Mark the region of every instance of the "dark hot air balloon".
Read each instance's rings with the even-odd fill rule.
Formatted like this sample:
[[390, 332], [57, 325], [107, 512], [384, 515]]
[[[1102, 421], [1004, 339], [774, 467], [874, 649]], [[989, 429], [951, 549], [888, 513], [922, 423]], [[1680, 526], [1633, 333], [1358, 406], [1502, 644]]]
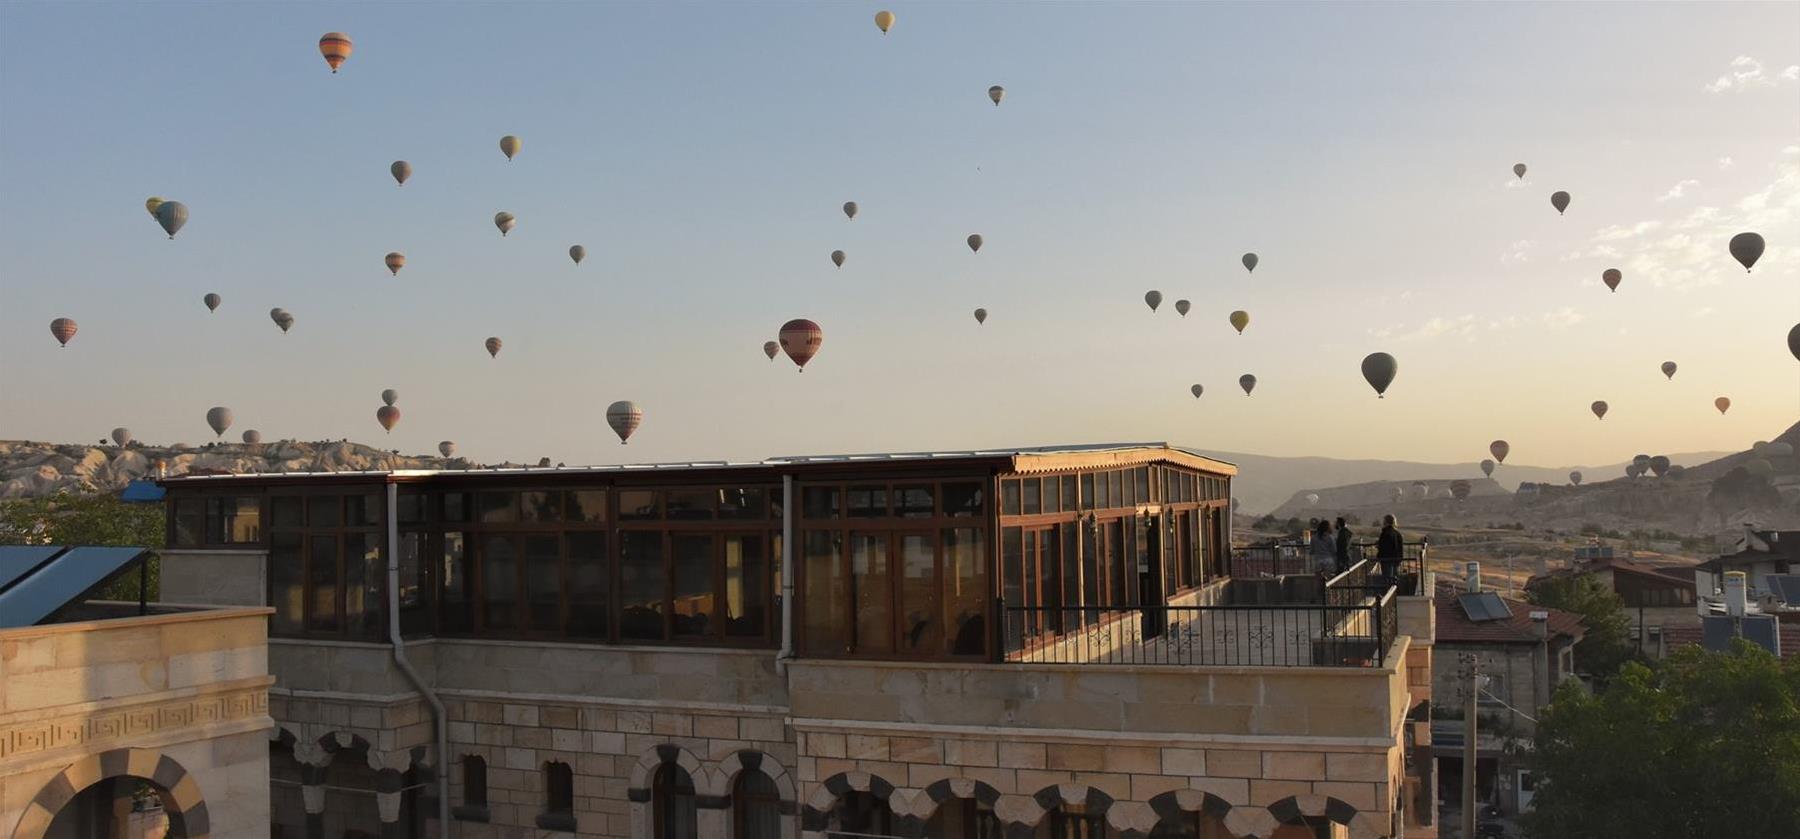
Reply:
[[1151, 290], [1146, 292], [1143, 299], [1153, 313], [1157, 310], [1164, 297], [1161, 292], [1157, 290]]
[[763, 346], [763, 350], [768, 359], [772, 361], [779, 351], [779, 344], [775, 341], [766, 341]]
[[229, 428], [233, 420], [233, 413], [228, 407], [213, 407], [206, 412], [206, 421], [216, 435], [221, 437], [225, 430]]
[[1496, 463], [1490, 459], [1483, 459], [1480, 463], [1480, 468], [1486, 477], [1491, 477], [1495, 469]]
[[64, 346], [73, 338], [78, 330], [78, 326], [73, 319], [65, 317], [58, 317], [51, 322], [49, 328], [52, 335], [59, 341], [59, 345]]
[[1609, 409], [1608, 404], [1602, 400], [1597, 400], [1591, 404], [1590, 408], [1592, 412], [1599, 419], [1603, 420], [1605, 415]]
[[391, 388], [382, 390], [380, 396], [384, 404], [388, 406], [392, 406], [396, 404], [398, 396], [397, 390]]
[[1472, 493], [1472, 486], [1470, 482], [1466, 480], [1459, 479], [1453, 481], [1450, 486], [1452, 496], [1459, 501], [1464, 500]]
[[351, 39], [345, 34], [341, 32], [328, 32], [319, 39], [319, 51], [330, 68], [332, 73], [336, 74], [339, 68], [351, 54], [353, 47]]
[[402, 160], [396, 160], [390, 166], [390, 173], [399, 186], [403, 186], [405, 182], [409, 179], [412, 173], [412, 168], [409, 162]]
[[970, 234], [967, 238], [967, 243], [972, 252], [978, 253], [983, 244], [984, 240], [980, 234]]
[[1184, 317], [1190, 311], [1191, 305], [1190, 301], [1186, 299], [1178, 299], [1174, 305], [1176, 310], [1180, 316]]
[[1498, 463], [1503, 463], [1510, 451], [1510, 446], [1508, 442], [1504, 440], [1495, 440], [1490, 443], [1489, 451]]
[[1583, 477], [1582, 473], [1579, 471], [1571, 471], [1568, 476], [1572, 485], [1578, 486], [1582, 483]]
[[1250, 319], [1248, 313], [1242, 310], [1237, 310], [1230, 314], [1228, 319], [1230, 323], [1236, 330], [1241, 335], [1248, 324]]
[[505, 156], [509, 161], [513, 159], [520, 149], [521, 143], [517, 137], [512, 135], [506, 135], [501, 138], [499, 142], [499, 147]]
[[496, 357], [502, 346], [502, 341], [497, 337], [490, 337], [485, 340], [484, 344], [491, 357]]
[[1245, 374], [1240, 377], [1239, 382], [1240, 386], [1247, 396], [1251, 394], [1257, 383], [1257, 378], [1253, 375], [1249, 374]]
[[569, 256], [575, 264], [579, 265], [585, 257], [587, 252], [584, 246], [578, 244], [569, 247]]
[[1667, 379], [1672, 380], [1677, 370], [1677, 364], [1672, 361], [1666, 361], [1662, 363], [1661, 368]]
[[112, 430], [111, 434], [111, 438], [117, 446], [124, 447], [131, 441], [132, 435], [129, 429], [124, 427], [119, 427]]
[[622, 445], [626, 444], [628, 439], [641, 424], [643, 415], [639, 406], [635, 402], [621, 400], [613, 403], [606, 409], [606, 421], [619, 437]]
[[509, 212], [502, 211], [497, 213], [494, 218], [494, 223], [504, 237], [516, 226], [516, 217]]
[[1603, 282], [1611, 291], [1615, 292], [1622, 280], [1622, 273], [1616, 268], [1605, 269], [1602, 276]]
[[262, 437], [259, 431], [252, 429], [243, 432], [241, 438], [244, 443], [250, 445], [257, 445], [261, 443]]
[[1658, 455], [1651, 458], [1649, 465], [1650, 470], [1656, 477], [1661, 478], [1667, 474], [1671, 466], [1669, 458], [1665, 456]]
[[443, 458], [449, 458], [453, 456], [456, 450], [456, 445], [453, 441], [445, 440], [438, 443], [438, 450]]
[[385, 256], [384, 261], [385, 265], [389, 268], [391, 275], [397, 276], [398, 271], [405, 266], [406, 258], [401, 252], [390, 252]]
[[1194, 398], [1198, 399], [1202, 396], [1204, 389], [1201, 384], [1196, 383], [1190, 386], [1190, 392]]
[[778, 338], [781, 347], [802, 373], [806, 364], [820, 350], [822, 343], [822, 329], [815, 323], [806, 319], [793, 319], [784, 324], [779, 331]]
[[996, 107], [1000, 105], [1005, 93], [1004, 87], [995, 84], [988, 89], [988, 96]]
[[830, 257], [835, 266], [841, 268], [845, 261], [846, 255], [844, 251], [840, 250], [835, 250], [831, 253]]
[[1728, 397], [1720, 396], [1713, 401], [1715, 407], [1721, 415], [1725, 414], [1731, 406], [1731, 401]]
[[973, 313], [975, 318], [979, 324], [984, 324], [988, 314], [987, 310], [984, 308], [976, 308]]
[[1791, 354], [1798, 360], [1800, 360], [1800, 323], [1796, 323], [1790, 330], [1787, 336], [1787, 344]]
[[1522, 180], [1527, 170], [1526, 164], [1518, 163], [1511, 168], [1517, 178]]
[[1743, 265], [1748, 273], [1754, 264], [1764, 252], [1765, 242], [1759, 234], [1752, 232], [1744, 232], [1736, 235], [1729, 241], [1729, 250], [1732, 256]]
[[1385, 392], [1397, 374], [1397, 362], [1390, 354], [1383, 352], [1376, 352], [1365, 357], [1361, 364], [1361, 372], [1366, 381], [1377, 393], [1379, 398], [1384, 398]]
[[1241, 261], [1248, 272], [1253, 272], [1259, 261], [1259, 256], [1255, 253], [1251, 252], [1242, 254]]
[[203, 302], [210, 311], [215, 311], [222, 302], [221, 296], [216, 293], [208, 293], [203, 296]]
[[376, 413], [376, 417], [379, 423], [383, 426], [384, 430], [391, 433], [392, 428], [397, 424], [400, 418], [400, 412], [398, 408], [390, 404], [381, 406]]
[[844, 202], [843, 209], [844, 214], [849, 218], [853, 220], [856, 216], [859, 208], [855, 201]]
[[1564, 191], [1556, 191], [1551, 197], [1551, 203], [1561, 216], [1570, 204], [1570, 196], [1568, 192]]
[[172, 240], [180, 229], [184, 226], [188, 219], [189, 213], [185, 205], [178, 201], [164, 201], [157, 207], [156, 218], [159, 224]]
[[1641, 472], [1648, 470], [1651, 464], [1652, 459], [1650, 455], [1646, 454], [1639, 454], [1632, 457], [1631, 465], [1637, 468]]

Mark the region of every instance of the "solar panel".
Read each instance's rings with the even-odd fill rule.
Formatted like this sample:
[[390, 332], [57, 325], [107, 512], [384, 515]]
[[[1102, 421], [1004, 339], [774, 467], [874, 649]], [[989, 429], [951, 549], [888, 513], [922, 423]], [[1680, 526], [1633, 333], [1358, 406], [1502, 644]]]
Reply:
[[1724, 651], [1729, 650], [1731, 640], [1735, 635], [1732, 618], [1728, 616], [1706, 616], [1702, 618], [1703, 628], [1702, 646], [1709, 651]]
[[1469, 619], [1475, 622], [1483, 622], [1511, 618], [1510, 607], [1496, 594], [1489, 592], [1480, 592], [1460, 595], [1458, 600]]
[[47, 560], [64, 550], [62, 546], [0, 546], [0, 592], [4, 592], [15, 583]]
[[1781, 654], [1777, 619], [1770, 615], [1748, 615], [1743, 618], [1741, 627], [1744, 638], [1768, 650], [1779, 658]]
[[68, 549], [48, 563], [23, 578], [0, 595], [0, 628], [34, 625], [80, 597], [86, 592], [139, 557], [148, 554], [147, 549], [132, 547], [77, 547]]
[[1783, 602], [1787, 606], [1800, 608], [1800, 574], [1784, 574], [1780, 575], [1771, 575], [1767, 577], [1770, 587]]

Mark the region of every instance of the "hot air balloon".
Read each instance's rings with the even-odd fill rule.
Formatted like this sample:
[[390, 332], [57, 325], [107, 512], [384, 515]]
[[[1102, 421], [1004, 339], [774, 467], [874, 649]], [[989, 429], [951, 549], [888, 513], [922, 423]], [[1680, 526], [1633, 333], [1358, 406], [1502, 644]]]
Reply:
[[289, 313], [283, 311], [280, 316], [276, 319], [276, 323], [285, 335], [295, 323], [295, 317]]
[[216, 293], [208, 293], [203, 296], [203, 304], [211, 311], [215, 311], [222, 302], [221, 296]]
[[1685, 467], [1678, 465], [1670, 465], [1667, 477], [1672, 480], [1680, 480], [1685, 474]]
[[1767, 457], [1769, 444], [1768, 441], [1755, 441], [1752, 445], [1751, 450], [1752, 454], [1757, 457]]
[[380, 396], [384, 404], [391, 407], [397, 403], [398, 394], [397, 390], [391, 388], [385, 389], [381, 392]]
[[1605, 269], [1602, 276], [1603, 282], [1611, 291], [1616, 292], [1616, 290], [1622, 280], [1622, 273], [1616, 268]]
[[131, 441], [132, 435], [129, 429], [124, 427], [117, 427], [111, 431], [111, 438], [117, 446], [124, 447]]
[[1714, 406], [1722, 415], [1727, 412], [1731, 405], [1731, 399], [1722, 396], [1714, 399]]
[[1572, 485], [1578, 486], [1582, 483], [1583, 477], [1582, 473], [1579, 471], [1571, 471], [1568, 476]]
[[1239, 382], [1240, 386], [1247, 396], [1250, 395], [1257, 383], [1256, 376], [1249, 374], [1245, 374], [1240, 377]]
[[438, 443], [438, 450], [443, 458], [451, 458], [456, 450], [456, 446], [453, 441], [445, 440]]
[[519, 152], [521, 144], [519, 139], [515, 136], [511, 135], [506, 135], [501, 138], [499, 142], [499, 147], [505, 156], [510, 161]]
[[502, 346], [502, 341], [497, 337], [489, 337], [484, 342], [485, 346], [491, 357], [496, 357]]
[[275, 307], [270, 310], [269, 315], [272, 321], [276, 322], [278, 325], [283, 316], [286, 314], [285, 310], [279, 307]]
[[1157, 290], [1151, 290], [1146, 292], [1143, 299], [1153, 313], [1157, 310], [1164, 297], [1161, 292]]
[[396, 160], [390, 166], [390, 173], [399, 186], [403, 186], [405, 182], [409, 179], [412, 173], [412, 167], [406, 160]]
[[1554, 208], [1558, 211], [1559, 215], [1563, 214], [1570, 202], [1570, 196], [1568, 192], [1564, 191], [1556, 191], [1551, 197], [1551, 202]]
[[241, 438], [244, 443], [250, 445], [257, 445], [261, 443], [262, 437], [259, 431], [253, 429], [242, 432]]
[[996, 107], [1000, 105], [1005, 93], [1004, 87], [995, 84], [988, 89], [988, 94], [993, 103]]
[[1453, 497], [1458, 500], [1464, 500], [1471, 494], [1472, 486], [1468, 480], [1459, 479], [1452, 482], [1450, 486], [1450, 490]]
[[157, 196], [153, 196], [146, 199], [145, 206], [150, 215], [155, 219], [157, 209], [165, 200]]
[[895, 22], [895, 16], [891, 11], [881, 10], [875, 14], [875, 22], [880, 31], [885, 35]]
[[1494, 471], [1496, 464], [1494, 460], [1488, 459], [1483, 459], [1480, 463], [1480, 468], [1486, 477], [1491, 477]]
[[1178, 299], [1175, 303], [1175, 308], [1179, 315], [1183, 317], [1190, 311], [1191, 305], [1190, 301], [1186, 299]]
[[970, 234], [966, 241], [972, 252], [978, 253], [983, 244], [984, 240], [980, 234]]
[[841, 268], [845, 261], [846, 255], [844, 251], [840, 250], [834, 250], [829, 257], [835, 266]]
[[1667, 379], [1672, 380], [1677, 370], [1677, 364], [1672, 361], [1666, 361], [1662, 363], [1661, 368]]
[[1430, 491], [1430, 487], [1428, 483], [1421, 481], [1413, 483], [1413, 487], [1417, 492], [1419, 498], [1423, 499], [1429, 497]]
[[514, 215], [508, 212], [502, 211], [496, 214], [494, 218], [494, 223], [504, 237], [516, 226], [516, 219]]
[[1393, 489], [1394, 498], [1396, 502], [1400, 501], [1404, 499], [1406, 490], [1401, 486], [1395, 486]]
[[1376, 352], [1365, 357], [1361, 364], [1361, 372], [1366, 381], [1377, 393], [1379, 398], [1384, 398], [1385, 392], [1397, 374], [1397, 362], [1390, 354], [1383, 352]]
[[606, 409], [606, 421], [619, 437], [622, 445], [626, 444], [629, 438], [642, 422], [643, 414], [638, 405], [630, 401], [621, 400], [613, 403]]
[[1645, 468], [1634, 463], [1626, 466], [1624, 471], [1627, 477], [1634, 480], [1644, 474]]
[[1522, 180], [1527, 170], [1526, 164], [1518, 163], [1511, 168], [1517, 178]]
[[1756, 261], [1761, 257], [1765, 247], [1765, 242], [1759, 234], [1752, 232], [1744, 232], [1736, 235], [1729, 241], [1729, 250], [1732, 256], [1743, 265], [1748, 273]]
[[1650, 471], [1657, 477], [1661, 478], [1665, 476], [1671, 467], [1670, 461], [1668, 457], [1659, 455], [1651, 458], [1649, 464]]
[[222, 437], [224, 431], [229, 428], [233, 420], [233, 413], [228, 407], [213, 407], [206, 412], [206, 421], [216, 435]]
[[1196, 383], [1190, 386], [1190, 392], [1194, 398], [1198, 399], [1202, 396], [1204, 389], [1201, 384]]
[[398, 271], [405, 265], [406, 259], [403, 253], [397, 252], [390, 252], [385, 256], [384, 261], [387, 267], [390, 269], [391, 275], [397, 276]]
[[52, 335], [59, 341], [59, 345], [64, 346], [73, 338], [78, 330], [78, 326], [72, 318], [60, 317], [52, 321], [49, 328]]
[[1229, 316], [1229, 322], [1236, 330], [1241, 335], [1249, 322], [1249, 316], [1247, 312], [1242, 310], [1238, 310], [1232, 312]]
[[822, 329], [815, 323], [806, 319], [793, 319], [784, 324], [778, 332], [779, 344], [802, 373], [806, 363], [820, 350], [822, 343]]
[[1757, 459], [1750, 461], [1744, 465], [1745, 470], [1753, 476], [1767, 478], [1774, 474], [1773, 466], [1768, 460], [1762, 459]]
[[386, 431], [390, 433], [392, 429], [398, 422], [400, 418], [400, 412], [398, 408], [390, 404], [381, 406], [376, 413], [376, 418]]
[[584, 246], [578, 244], [569, 247], [569, 255], [573, 262], [578, 265], [585, 257], [587, 252]]
[[779, 344], [775, 341], [766, 341], [763, 346], [763, 350], [768, 359], [772, 361], [779, 351]]
[[1315, 493], [1309, 493], [1304, 496], [1304, 498], [1309, 506], [1314, 506], [1318, 503], [1320, 496]]
[[329, 32], [319, 38], [319, 51], [334, 75], [338, 69], [351, 54], [353, 47], [351, 40], [347, 35], [341, 32]]
[[187, 222], [189, 214], [185, 205], [178, 201], [163, 201], [156, 210], [156, 219], [172, 241], [176, 234]]
[[1508, 442], [1504, 440], [1495, 440], [1490, 443], [1489, 450], [1498, 463], [1503, 463], [1510, 451], [1510, 446]]
[[1637, 468], [1641, 473], [1649, 468], [1651, 464], [1652, 457], [1646, 454], [1638, 454], [1632, 458], [1631, 465]]
[[1800, 360], [1800, 323], [1797, 323], [1789, 332], [1787, 338], [1787, 344], [1791, 354], [1798, 360]]
[[1253, 272], [1259, 261], [1258, 255], [1252, 252], [1243, 254], [1241, 258], [1242, 263], [1248, 272]]
[[988, 314], [986, 308], [976, 308], [973, 313], [975, 318], [979, 324], [984, 324]]
[[855, 201], [844, 202], [843, 211], [848, 218], [853, 220], [856, 216], [859, 208]]
[[1591, 404], [1590, 409], [1598, 419], [1603, 420], [1609, 408], [1608, 404], [1602, 400], [1597, 400]]

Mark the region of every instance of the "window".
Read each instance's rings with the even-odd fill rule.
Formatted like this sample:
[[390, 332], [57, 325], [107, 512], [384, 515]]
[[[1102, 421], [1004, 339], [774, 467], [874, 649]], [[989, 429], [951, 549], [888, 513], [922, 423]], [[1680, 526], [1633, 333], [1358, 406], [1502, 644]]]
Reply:
[[985, 619], [988, 603], [987, 559], [982, 546], [982, 530], [975, 528], [955, 528], [942, 531], [944, 603], [946, 617], [948, 652], [953, 655], [982, 655], [986, 653], [988, 632]]
[[888, 537], [886, 533], [857, 533], [851, 535], [851, 583], [853, 591], [855, 626], [854, 645], [858, 652], [893, 652], [892, 572], [890, 567]]
[[1064, 804], [1050, 811], [1047, 817], [1050, 839], [1106, 839], [1110, 836], [1108, 827], [1103, 813], [1090, 813], [1085, 806]]
[[717, 493], [703, 490], [669, 490], [664, 496], [666, 518], [673, 520], [709, 520], [715, 517], [714, 507], [717, 497]]
[[1020, 515], [1020, 484], [1018, 480], [1006, 480], [1001, 482], [1001, 515]]
[[1036, 478], [1028, 478], [1018, 482], [1022, 490], [1022, 514], [1027, 515], [1033, 515], [1041, 512], [1040, 480]]
[[606, 521], [607, 506], [605, 489], [597, 490], [576, 490], [568, 492], [566, 502], [566, 520], [571, 522], [588, 523], [598, 523]]
[[974, 799], [951, 798], [941, 802], [926, 826], [925, 835], [932, 837], [954, 837], [958, 839], [1002, 839], [1004, 833], [1002, 825], [989, 805]]
[[1078, 510], [1077, 487], [1077, 477], [1073, 475], [1065, 475], [1060, 478], [1061, 511], [1072, 512]]
[[607, 552], [607, 534], [602, 531], [589, 532], [571, 532], [566, 535], [569, 583], [567, 625], [567, 634], [573, 637], [603, 639], [610, 633], [610, 564]]
[[[663, 561], [663, 535], [661, 531], [625, 531], [620, 534], [621, 547], [620, 562], [621, 607], [620, 636], [622, 640], [665, 640], [664, 613], [667, 584]], [[622, 491], [621, 500], [628, 494]]]
[[691, 777], [688, 772], [675, 763], [664, 763], [654, 775], [652, 794], [653, 826], [655, 839], [698, 839], [695, 788]]
[[261, 520], [260, 498], [252, 496], [207, 498], [206, 538], [209, 544], [241, 544], [261, 542]]
[[307, 627], [309, 631], [334, 633], [340, 629], [339, 615], [338, 562], [337, 547], [338, 537], [329, 535], [307, 537], [307, 586], [308, 590]]
[[900, 551], [900, 653], [912, 655], [935, 655], [943, 646], [943, 625], [939, 596], [941, 589], [938, 578], [935, 539], [928, 533], [903, 533], [898, 536]]
[[833, 519], [839, 516], [839, 490], [835, 487], [808, 487], [803, 490], [803, 505], [802, 514], [805, 519]]
[[673, 554], [673, 630], [676, 637], [706, 637], [716, 633], [713, 623], [714, 603], [713, 568], [714, 540], [711, 535], [676, 534], [672, 536]]
[[1489, 705], [1499, 705], [1507, 698], [1505, 673], [1482, 673], [1478, 682], [1479, 688], [1477, 695], [1478, 704]]
[[847, 791], [838, 800], [829, 815], [827, 832], [835, 831], [847, 834], [865, 834], [884, 836], [893, 834], [893, 817], [888, 800], [867, 792]]
[[463, 795], [462, 804], [454, 809], [453, 816], [459, 820], [478, 821], [488, 821], [488, 812], [486, 767], [484, 758], [474, 755], [464, 755], [461, 760]]
[[780, 839], [780, 802], [778, 789], [771, 778], [762, 772], [746, 770], [740, 773], [733, 787], [732, 798], [734, 826], [733, 839]]
[[647, 490], [622, 490], [618, 492], [619, 516], [620, 520], [653, 520], [661, 518], [660, 501], [656, 492]]
[[809, 530], [803, 536], [802, 572], [804, 585], [802, 633], [804, 649], [815, 654], [836, 654], [846, 651], [848, 644], [848, 585], [841, 556], [841, 539], [837, 531]]
[[472, 631], [474, 625], [472, 575], [470, 560], [466, 554], [464, 534], [460, 532], [445, 532], [442, 538], [440, 585], [440, 631], [455, 633]]
[[936, 513], [932, 485], [906, 486], [897, 488], [894, 493], [894, 516], [902, 518], [932, 518]]
[[533, 534], [524, 537], [525, 585], [526, 625], [529, 629], [557, 634], [562, 628], [561, 595], [563, 590], [561, 569], [560, 542], [558, 536]]
[[512, 535], [490, 535], [481, 538], [482, 629], [511, 629], [517, 627], [516, 612], [518, 601], [518, 561], [516, 541]]
[[527, 522], [557, 522], [563, 519], [563, 493], [559, 491], [528, 491], [520, 494], [521, 508], [520, 520]]
[[718, 519], [755, 520], [764, 518], [765, 490], [757, 488], [719, 490], [718, 503]]
[[302, 553], [303, 536], [297, 533], [279, 533], [272, 536], [270, 559], [270, 604], [275, 610], [271, 620], [271, 634], [280, 635], [302, 632], [304, 626], [305, 588], [305, 557]]
[[731, 637], [754, 638], [766, 637], [768, 629], [767, 617], [772, 589], [762, 539], [755, 536], [730, 535], [722, 539], [724, 569], [723, 618], [726, 634]]
[[519, 519], [518, 505], [519, 497], [516, 493], [506, 492], [481, 492], [476, 494], [476, 512], [477, 520], [483, 523], [501, 523], [514, 522]]
[[1096, 508], [1095, 499], [1095, 475], [1091, 473], [1083, 473], [1079, 477], [1080, 510], [1090, 511]]
[[983, 514], [984, 486], [978, 483], [944, 483], [941, 487], [943, 506], [943, 516], [957, 518], [979, 517]]
[[408, 531], [400, 533], [399, 554], [399, 598], [401, 631], [405, 635], [427, 634], [432, 630], [429, 597], [431, 590], [430, 572], [431, 564], [426, 558], [428, 534], [421, 531]]
[[567, 763], [553, 761], [545, 764], [543, 770], [543, 781], [545, 798], [544, 809], [536, 819], [537, 826], [544, 829], [571, 832], [577, 829], [573, 810], [574, 796], [573, 772]]
[[[304, 526], [304, 511], [302, 498], [288, 496], [271, 498], [271, 518], [273, 526], [279, 528], [299, 528]], [[177, 512], [178, 516], [180, 512], [179, 506]]]
[[888, 516], [888, 493], [886, 487], [853, 487], [848, 488], [847, 497], [848, 515], [853, 518], [879, 518]]

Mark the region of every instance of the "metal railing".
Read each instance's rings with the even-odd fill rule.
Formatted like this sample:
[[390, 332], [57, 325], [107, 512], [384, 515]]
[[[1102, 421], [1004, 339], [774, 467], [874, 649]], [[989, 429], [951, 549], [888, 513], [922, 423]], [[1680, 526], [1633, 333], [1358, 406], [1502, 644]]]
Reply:
[[[1265, 545], [1235, 546], [1231, 549], [1228, 570], [1229, 575], [1238, 579], [1313, 574], [1309, 544], [1289, 541]], [[1405, 543], [1396, 576], [1403, 594], [1416, 593], [1427, 564], [1429, 539]], [[1352, 542], [1350, 555], [1353, 565], [1365, 560], [1378, 572], [1375, 542]]]

